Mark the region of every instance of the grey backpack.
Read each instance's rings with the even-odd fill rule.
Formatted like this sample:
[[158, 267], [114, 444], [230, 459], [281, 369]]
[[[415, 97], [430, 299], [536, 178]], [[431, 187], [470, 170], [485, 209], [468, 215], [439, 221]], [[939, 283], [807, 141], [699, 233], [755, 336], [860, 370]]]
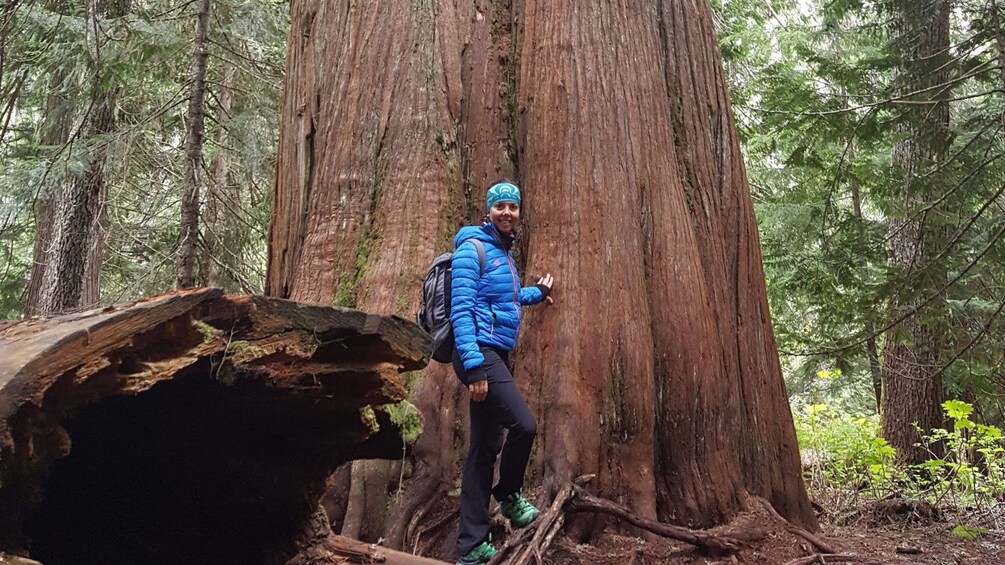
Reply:
[[[450, 363], [454, 347], [454, 337], [450, 319], [451, 289], [451, 267], [452, 253], [445, 253], [435, 258], [428, 270], [423, 282], [421, 306], [416, 315], [416, 323], [432, 337], [433, 344], [432, 359], [442, 363]], [[486, 253], [482, 242], [476, 239], [471, 239], [477, 250], [479, 261], [479, 277], [484, 273]]]

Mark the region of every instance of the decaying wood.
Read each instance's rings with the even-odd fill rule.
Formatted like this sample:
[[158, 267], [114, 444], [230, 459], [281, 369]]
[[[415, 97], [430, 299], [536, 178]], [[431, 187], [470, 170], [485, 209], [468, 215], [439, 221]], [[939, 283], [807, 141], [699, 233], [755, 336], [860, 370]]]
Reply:
[[[283, 555], [317, 508], [325, 477], [340, 463], [355, 458], [400, 458], [403, 444], [398, 426], [380, 406], [404, 400], [407, 392], [398, 373], [425, 366], [429, 339], [414, 325], [399, 318], [261, 297], [227, 296], [215, 288], [175, 292], [128, 305], [58, 317], [0, 324], [0, 525], [0, 551], [23, 553], [30, 543], [31, 557], [47, 562], [43, 554], [55, 555], [63, 550], [53, 533], [68, 525], [60, 522], [70, 503], [73, 511], [92, 512], [73, 524], [73, 534], [99, 541], [98, 527], [114, 527], [141, 552], [145, 546], [164, 555], [186, 551], [175, 560], [189, 563], [216, 562], [255, 562]], [[130, 521], [120, 509], [100, 506], [115, 504], [151, 505]], [[240, 530], [264, 531], [260, 548], [249, 548]], [[205, 548], [206, 528], [228, 529], [213, 541], [219, 548]], [[143, 494], [143, 503], [115, 496], [132, 488]], [[174, 542], [143, 538], [154, 531], [171, 532]], [[98, 494], [89, 506], [80, 498], [86, 490]], [[100, 558], [103, 547], [96, 541], [92, 561]], [[23, 520], [29, 512], [35, 525], [25, 528]]]
[[369, 544], [333, 534], [331, 533], [323, 543], [300, 554], [286, 565], [326, 565], [346, 563], [354, 563], [371, 564], [380, 563], [388, 565], [442, 565], [443, 562], [401, 552], [373, 544]]
[[821, 552], [827, 554], [836, 554], [837, 552], [832, 546], [818, 537], [802, 528], [790, 522], [780, 515], [773, 507], [770, 502], [762, 498], [756, 498], [765, 509], [769, 513], [775, 518], [785, 524], [786, 529], [788, 532], [798, 536], [806, 540], [815, 546]]

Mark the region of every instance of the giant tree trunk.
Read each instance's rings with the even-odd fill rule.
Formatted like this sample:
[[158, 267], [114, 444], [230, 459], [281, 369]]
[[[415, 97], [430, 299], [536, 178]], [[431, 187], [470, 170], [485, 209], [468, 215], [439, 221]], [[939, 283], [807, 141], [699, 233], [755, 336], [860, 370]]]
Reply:
[[[420, 278], [434, 255], [448, 249], [456, 227], [481, 216], [486, 184], [511, 175], [525, 191], [521, 261], [528, 277], [550, 271], [558, 277], [554, 305], [528, 312], [515, 373], [540, 420], [534, 476], [554, 489], [582, 473], [597, 473], [600, 493], [623, 502], [644, 517], [704, 526], [729, 520], [747, 492], [768, 497], [783, 515], [812, 528], [816, 523], [801, 481], [797, 447], [768, 312], [758, 238], [709, 8], [704, 0], [635, 3], [505, 2], [338, 4], [306, 0], [293, 5], [266, 292], [307, 302], [350, 304], [371, 312], [410, 314], [417, 304]], [[451, 401], [429, 391], [447, 386], [449, 371], [428, 369], [419, 381], [419, 406], [440, 432], [453, 427]], [[430, 446], [413, 484], [422, 484], [426, 495], [442, 489], [452, 456]], [[406, 494], [389, 527], [391, 544], [400, 544], [412, 512], [425, 507]]]
[[899, 59], [896, 86], [904, 92], [928, 89], [920, 98], [934, 103], [908, 105], [900, 129], [901, 139], [894, 148], [893, 159], [903, 177], [903, 184], [894, 192], [888, 242], [889, 262], [905, 279], [891, 299], [890, 316], [896, 323], [887, 334], [882, 367], [883, 384], [881, 422], [884, 438], [897, 449], [903, 462], [918, 463], [926, 458], [926, 450], [913, 447], [920, 440], [916, 425], [926, 432], [941, 425], [941, 403], [943, 396], [941, 353], [948, 322], [944, 291], [947, 275], [945, 261], [937, 258], [946, 243], [946, 223], [939, 208], [929, 209], [929, 203], [937, 200], [942, 190], [937, 173], [949, 144], [949, 91], [947, 87], [931, 88], [946, 83], [949, 75], [949, 1], [942, 0], [920, 3], [899, 0], [889, 3], [893, 13], [893, 48]]

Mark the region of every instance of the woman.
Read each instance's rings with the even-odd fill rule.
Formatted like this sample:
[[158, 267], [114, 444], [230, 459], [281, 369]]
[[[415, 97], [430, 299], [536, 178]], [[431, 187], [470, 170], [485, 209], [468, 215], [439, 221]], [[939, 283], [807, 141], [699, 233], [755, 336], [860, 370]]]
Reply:
[[[455, 251], [452, 258], [451, 315], [455, 344], [453, 368], [470, 393], [470, 446], [461, 486], [460, 531], [458, 540], [459, 564], [468, 565], [488, 562], [496, 552], [490, 542], [488, 508], [491, 494], [499, 501], [501, 510], [513, 527], [525, 527], [538, 516], [539, 511], [522, 496], [523, 479], [536, 431], [536, 423], [511, 374], [509, 354], [516, 344], [523, 306], [539, 303], [548, 297], [553, 281], [550, 273], [530, 287], [521, 287], [511, 251], [520, 214], [521, 195], [517, 186], [504, 182], [489, 187], [486, 199], [487, 216], [482, 226], [464, 226], [455, 237]], [[492, 488], [494, 464], [501, 451], [499, 482]], [[483, 256], [472, 239], [481, 242]], [[503, 429], [508, 432], [503, 444]]]

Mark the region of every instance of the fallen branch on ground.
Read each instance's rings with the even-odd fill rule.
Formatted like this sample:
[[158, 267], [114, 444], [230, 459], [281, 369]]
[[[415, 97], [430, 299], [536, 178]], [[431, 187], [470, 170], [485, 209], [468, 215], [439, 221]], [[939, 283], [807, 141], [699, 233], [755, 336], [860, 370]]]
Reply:
[[787, 565], [811, 565], [815, 563], [819, 563], [824, 564], [829, 563], [850, 562], [873, 563], [880, 563], [880, 561], [867, 557], [848, 554], [824, 553], [817, 553], [809, 556], [795, 559], [784, 564]]

